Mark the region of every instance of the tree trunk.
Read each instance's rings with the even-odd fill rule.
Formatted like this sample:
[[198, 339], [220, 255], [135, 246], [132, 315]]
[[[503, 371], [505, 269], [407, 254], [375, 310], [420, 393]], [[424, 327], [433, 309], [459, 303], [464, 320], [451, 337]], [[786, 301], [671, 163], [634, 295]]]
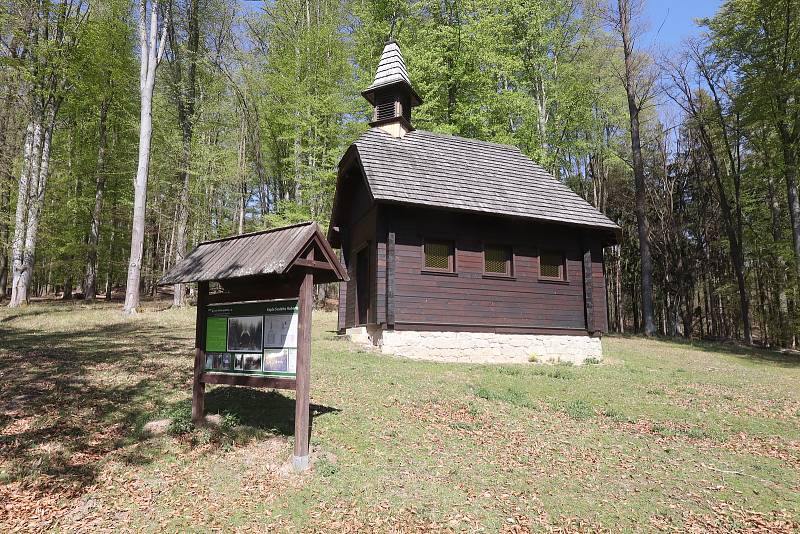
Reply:
[[106, 180], [105, 167], [107, 136], [107, 126], [106, 121], [109, 104], [107, 98], [101, 102], [98, 128], [99, 142], [96, 169], [96, 179], [95, 200], [87, 243], [86, 273], [84, 287], [84, 298], [88, 301], [92, 301], [96, 298], [97, 282], [97, 248], [99, 240], [99, 235], [104, 193]]
[[132, 222], [131, 242], [124, 308], [123, 312], [127, 314], [135, 314], [140, 300], [140, 286], [144, 239], [148, 176], [152, 127], [152, 100], [156, 69], [163, 54], [166, 34], [166, 26], [162, 29], [161, 40], [157, 43], [158, 11], [158, 1], [152, 1], [149, 37], [146, 27], [146, 0], [139, 0], [139, 21], [138, 25], [141, 55], [140, 74], [140, 123], [138, 161], [137, 172], [134, 184], [134, 206]]
[[653, 296], [652, 263], [650, 247], [649, 225], [646, 212], [646, 196], [644, 172], [644, 166], [641, 149], [639, 115], [640, 109], [635, 92], [634, 52], [632, 38], [630, 31], [631, 14], [628, 0], [618, 0], [620, 30], [622, 35], [625, 67], [625, 87], [630, 119], [632, 162], [635, 184], [635, 209], [637, 221], [641, 268], [641, 307], [644, 331], [645, 336], [653, 336], [656, 330], [653, 318]]
[[4, 172], [0, 170], [0, 303], [6, 298], [8, 283], [8, 248], [9, 226], [7, 220], [8, 210], [10, 203], [10, 193], [11, 183], [6, 177]]
[[796, 166], [796, 160], [793, 147], [787, 144], [782, 142], [784, 163], [784, 173], [787, 189], [787, 194], [793, 237], [793, 246], [796, 262], [796, 270], [799, 277], [800, 275], [800, 197], [798, 193]]
[[[776, 254], [774, 260], [769, 260], [776, 270], [775, 276], [778, 282], [771, 292], [772, 298], [777, 305], [777, 331], [773, 329], [774, 338], [781, 346], [785, 346], [788, 342], [787, 322], [788, 312], [788, 306], [786, 288], [787, 284], [786, 261], [780, 254]], [[772, 173], [767, 171], [769, 201], [772, 221], [772, 236], [774, 245], [779, 246], [783, 238], [783, 232], [781, 220], [781, 208], [774, 177]], [[770, 157], [764, 148], [765, 166], [766, 170], [770, 168]]]
[[62, 296], [62, 300], [71, 300], [73, 297], [73, 284], [71, 275], [67, 275], [64, 280], [64, 284]]
[[622, 278], [621, 274], [622, 268], [622, 245], [616, 245], [616, 258], [615, 281], [615, 305], [617, 314], [616, 316], [618, 333], [624, 333], [624, 302], [622, 294]]
[[38, 236], [38, 227], [41, 217], [41, 212], [44, 202], [45, 193], [48, 176], [52, 137], [55, 126], [55, 110], [51, 110], [47, 120], [43, 137], [40, 160], [38, 167], [38, 177], [35, 184], [31, 184], [30, 193], [32, 197], [28, 205], [27, 224], [24, 248], [25, 252], [23, 256], [23, 271], [22, 282], [27, 289], [30, 285], [35, 263], [35, 252]]
[[10, 195], [13, 182], [12, 158], [10, 152], [10, 147], [15, 147], [18, 135], [18, 122], [16, 118], [14, 106], [16, 102], [15, 94], [16, 82], [8, 83], [7, 92], [3, 104], [3, 114], [0, 120], [0, 301], [4, 300], [7, 295], [9, 259], [8, 251], [10, 227], [9, 223], [10, 215], [9, 211], [11, 199]]
[[[182, 150], [180, 175], [181, 189], [177, 207], [175, 253], [175, 265], [185, 257], [187, 244], [186, 234], [188, 221], [191, 153], [196, 100], [196, 69], [198, 57], [200, 37], [199, 14], [199, 0], [190, 0], [188, 7], [188, 35], [187, 50], [188, 54], [186, 80], [182, 83], [181, 62], [177, 60], [178, 102], [178, 117], [182, 132]], [[174, 284], [173, 305], [177, 307], [186, 306], [184, 284]], [[177, 55], [179, 48], [175, 41], [174, 21], [170, 20], [173, 24], [172, 41], [173, 52]]]
[[134, 205], [132, 225], [132, 232], [124, 312], [128, 314], [135, 314], [140, 300], [139, 289], [142, 263], [145, 223], [148, 173], [152, 127], [152, 117], [151, 113], [152, 99], [152, 87], [144, 87], [142, 92], [141, 99], [139, 146], [138, 164], [134, 187]]
[[[190, 161], [191, 133], [184, 130], [182, 157], [182, 183], [181, 190], [178, 202], [177, 213], [175, 228], [175, 254], [174, 256], [175, 264], [179, 263], [184, 258], [186, 251], [186, 234], [188, 219], [189, 185], [189, 172], [188, 168]], [[179, 283], [174, 285], [173, 307], [183, 307], [186, 305], [185, 298], [185, 290], [183, 284]]]
[[15, 307], [28, 302], [30, 285], [32, 277], [35, 258], [35, 249], [38, 236], [38, 228], [49, 169], [50, 148], [57, 110], [57, 105], [45, 111], [34, 104], [32, 116], [26, 131], [26, 140], [23, 158], [23, 170], [20, 178], [15, 223], [14, 241], [12, 248], [13, 269], [12, 296], [8, 307]]
[[23, 279], [24, 269], [24, 257], [25, 251], [24, 247], [27, 221], [28, 205], [30, 201], [30, 194], [31, 182], [38, 174], [37, 156], [41, 149], [41, 139], [42, 129], [38, 110], [34, 109], [31, 120], [27, 125], [23, 153], [23, 165], [19, 181], [13, 241], [12, 246], [12, 293], [9, 307], [14, 307], [27, 303], [28, 299], [27, 291], [28, 287]]
[[117, 195], [112, 195], [113, 200], [112, 211], [111, 232], [109, 236], [108, 254], [106, 270], [106, 277], [105, 300], [110, 302], [113, 296], [114, 259], [114, 242], [117, 226], [116, 208], [117, 208]]

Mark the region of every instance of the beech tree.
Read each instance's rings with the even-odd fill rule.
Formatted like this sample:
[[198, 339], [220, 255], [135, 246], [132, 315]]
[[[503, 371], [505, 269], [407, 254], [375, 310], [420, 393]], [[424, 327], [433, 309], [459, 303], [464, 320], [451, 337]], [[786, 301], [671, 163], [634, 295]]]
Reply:
[[152, 130], [152, 104], [156, 70], [163, 56], [166, 42], [167, 26], [162, 26], [159, 39], [158, 8], [158, 0], [151, 1], [149, 31], [147, 25], [147, 0], [140, 0], [138, 12], [138, 30], [140, 50], [140, 98], [139, 145], [137, 170], [134, 183], [134, 204], [132, 220], [131, 241], [125, 299], [123, 311], [127, 314], [135, 314], [140, 301], [140, 286], [145, 227], [145, 216], [147, 197], [147, 188]]
[[9, 306], [14, 307], [28, 302], [28, 291], [32, 279], [41, 211], [43, 206], [50, 164], [51, 146], [57, 115], [69, 82], [69, 71], [80, 30], [88, 11], [81, 0], [69, 0], [53, 5], [49, 0], [41, 0], [28, 4], [25, 16], [26, 35], [21, 56], [24, 62], [28, 84], [26, 88], [28, 124], [26, 128], [21, 173], [18, 187], [14, 234], [12, 245], [12, 293]]
[[[178, 122], [181, 132], [181, 153], [178, 173], [179, 194], [176, 209], [174, 259], [176, 263], [183, 259], [187, 245], [187, 226], [189, 214], [189, 194], [192, 158], [191, 159], [197, 100], [197, 75], [201, 39], [199, 5], [199, 0], [187, 0], [183, 9], [170, 1], [167, 20], [170, 51], [167, 58], [169, 63], [173, 96], [176, 105]], [[181, 308], [185, 303], [185, 289], [183, 284], [174, 284], [173, 305]]]

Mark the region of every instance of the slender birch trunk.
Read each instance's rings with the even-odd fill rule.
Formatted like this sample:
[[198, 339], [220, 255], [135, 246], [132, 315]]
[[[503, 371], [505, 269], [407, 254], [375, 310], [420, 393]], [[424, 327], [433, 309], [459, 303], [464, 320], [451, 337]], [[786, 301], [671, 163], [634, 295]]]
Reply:
[[134, 205], [132, 225], [131, 243], [124, 308], [123, 312], [130, 315], [135, 314], [140, 300], [140, 287], [145, 225], [148, 174], [152, 128], [152, 100], [157, 66], [163, 56], [166, 36], [166, 25], [162, 30], [160, 40], [157, 39], [158, 31], [158, 2], [154, 0], [151, 4], [151, 11], [149, 35], [146, 25], [146, 0], [140, 0], [138, 28], [141, 52], [140, 73], [140, 124], [138, 161], [137, 172], [134, 183]]

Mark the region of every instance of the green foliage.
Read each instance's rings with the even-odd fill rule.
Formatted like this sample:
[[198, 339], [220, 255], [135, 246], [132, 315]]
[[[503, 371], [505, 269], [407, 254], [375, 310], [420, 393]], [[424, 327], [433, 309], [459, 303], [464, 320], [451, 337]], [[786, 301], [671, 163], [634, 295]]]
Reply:
[[[619, 76], [622, 60], [619, 39], [602, 3], [586, 0], [309, 1], [244, 2], [214, 0], [199, 2], [200, 43], [195, 57], [197, 90], [186, 170], [179, 110], [185, 92], [188, 67], [187, 2], [169, 3], [174, 42], [157, 74], [143, 272], [146, 292], [155, 293], [155, 281], [174, 263], [182, 170], [190, 176], [187, 240], [189, 248], [202, 240], [312, 219], [326, 225], [333, 201], [338, 163], [348, 145], [367, 128], [371, 109], [359, 93], [371, 82], [382, 49], [391, 32], [401, 46], [413, 84], [424, 101], [412, 114], [415, 127], [514, 145], [623, 227], [621, 246], [604, 250], [612, 329], [640, 329], [640, 259], [631, 170], [627, 101]], [[707, 21], [708, 37], [682, 46], [676, 59], [661, 64], [691, 65], [688, 87], [699, 112], [692, 114], [665, 67], [663, 93], [674, 98], [668, 108], [651, 101], [640, 112], [648, 217], [653, 255], [657, 322], [663, 334], [735, 338], [742, 335], [742, 300], [750, 305], [753, 329], [764, 344], [787, 346], [800, 330], [795, 242], [790, 196], [800, 154], [800, 63], [798, 3], [731, 0]], [[18, 96], [48, 94], [47, 81], [60, 81], [52, 95], [60, 100], [34, 274], [35, 292], [51, 293], [67, 284], [79, 289], [86, 270], [89, 231], [99, 178], [105, 176], [98, 251], [99, 286], [125, 283], [139, 119], [136, 13], [128, 0], [109, 0], [75, 12], [62, 47], [44, 39], [27, 44], [24, 9], [0, 15], [9, 43], [0, 60], [2, 91], [0, 162], [0, 231], [10, 227], [22, 157], [21, 140], [31, 109]], [[100, 109], [108, 104], [105, 164], [98, 165]], [[740, 247], [745, 287], [740, 290], [732, 264]], [[53, 22], [63, 4], [37, 4]], [[639, 50], [635, 59], [643, 65], [656, 65], [648, 50]], [[707, 67], [711, 83], [699, 76], [700, 63]], [[721, 171], [719, 185], [714, 178], [714, 157]], [[708, 141], [701, 139], [700, 125], [708, 131]]]
[[186, 403], [181, 403], [171, 408], [165, 412], [165, 417], [170, 419], [169, 432], [174, 435], [186, 435], [196, 430], [191, 418], [191, 405]]

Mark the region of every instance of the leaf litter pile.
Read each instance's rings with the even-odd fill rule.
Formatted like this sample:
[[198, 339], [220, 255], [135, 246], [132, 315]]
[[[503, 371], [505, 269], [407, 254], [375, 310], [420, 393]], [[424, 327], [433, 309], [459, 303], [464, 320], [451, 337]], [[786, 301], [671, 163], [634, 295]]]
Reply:
[[[604, 341], [611, 364], [574, 369], [561, 366], [461, 366], [415, 362], [363, 353], [331, 335], [335, 318], [327, 314], [315, 315], [312, 403], [312, 470], [295, 475], [287, 464], [292, 448], [292, 395], [235, 388], [215, 388], [209, 392], [210, 404], [226, 423], [221, 430], [178, 425], [187, 418], [191, 381], [193, 315], [191, 311], [148, 312], [135, 319], [123, 319], [114, 308], [49, 305], [0, 314], [0, 378], [4, 383], [0, 410], [0, 532], [182, 532], [188, 530], [231, 532], [616, 532], [622, 530], [665, 532], [800, 532], [800, 395], [793, 386], [800, 377], [800, 366], [776, 364], [632, 339]], [[145, 423], [166, 416], [174, 420], [169, 432], [154, 437], [142, 431]]]

